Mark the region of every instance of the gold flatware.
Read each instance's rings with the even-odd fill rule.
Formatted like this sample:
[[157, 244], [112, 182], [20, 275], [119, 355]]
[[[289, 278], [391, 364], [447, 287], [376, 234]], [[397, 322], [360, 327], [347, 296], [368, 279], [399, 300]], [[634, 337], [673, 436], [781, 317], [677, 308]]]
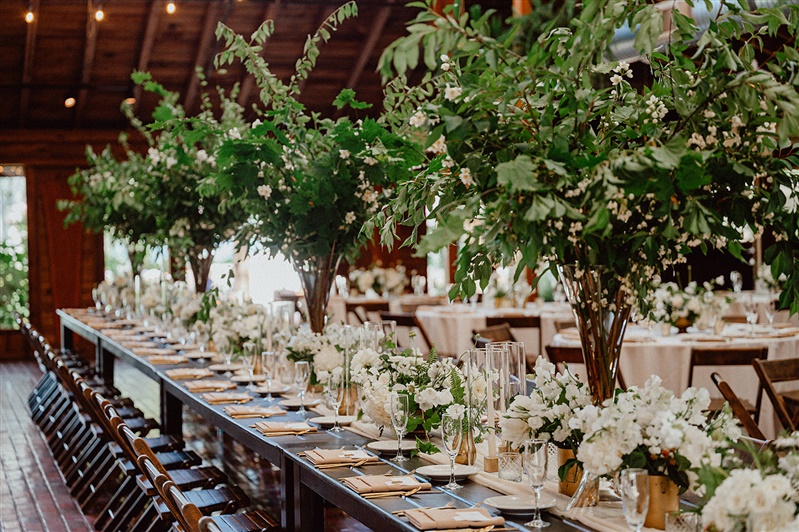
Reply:
[[392, 514], [395, 515], [400, 516], [404, 515], [407, 510], [429, 510], [436, 509], [434, 510], [442, 509], [446, 509], [454, 507], [454, 503], [450, 502], [446, 506], [432, 507], [418, 507], [401, 510], [393, 511]]
[[387, 492], [369, 493], [362, 495], [363, 498], [368, 499], [380, 498], [389, 497], [407, 497], [418, 494], [436, 493], [440, 493], [439, 491], [429, 490], [424, 491], [420, 491], [419, 486], [410, 490], [404, 491]]
[[369, 459], [363, 459], [356, 462], [352, 462], [329, 464], [323, 464], [315, 466], [318, 469], [329, 469], [343, 467], [359, 467], [367, 463]]

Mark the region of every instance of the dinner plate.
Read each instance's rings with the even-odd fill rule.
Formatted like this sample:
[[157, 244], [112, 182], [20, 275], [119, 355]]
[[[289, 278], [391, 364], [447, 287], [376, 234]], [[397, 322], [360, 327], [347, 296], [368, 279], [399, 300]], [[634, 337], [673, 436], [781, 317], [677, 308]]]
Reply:
[[278, 403], [281, 406], [288, 409], [295, 410], [300, 408], [301, 404], [305, 404], [304, 405], [306, 409], [317, 405], [321, 403], [321, 399], [312, 399], [306, 398], [304, 402], [303, 402], [297, 397], [292, 397], [284, 399]]
[[[397, 444], [396, 440], [379, 440], [371, 442], [366, 445], [367, 448], [385, 455], [397, 455]], [[401, 440], [401, 447], [404, 452], [412, 450], [416, 448], [416, 442], [409, 440]]]
[[[505, 496], [496, 496], [485, 499], [484, 504], [495, 508], [503, 513], [511, 515], [525, 515], [534, 513], [535, 505], [535, 498], [532, 496], [507, 495]], [[553, 498], [549, 500], [542, 500], [539, 505], [539, 509], [548, 509], [556, 506], [556, 500]]]
[[249, 382], [257, 383], [265, 381], [265, 376], [261, 375], [253, 375], [251, 380], [249, 375], [243, 375], [237, 374], [232, 376], [230, 380], [237, 383], [251, 383]]
[[[318, 424], [324, 428], [329, 428], [333, 427], [335, 421], [334, 416], [322, 416], [320, 417], [312, 418], [307, 421]], [[356, 420], [356, 416], [338, 416], [338, 422], [339, 426], [347, 426]]]
[[219, 364], [212, 364], [208, 366], [208, 370], [219, 372], [236, 371], [244, 367], [242, 363], [232, 362], [229, 366], [223, 363]]
[[[288, 386], [278, 386], [273, 383], [271, 389], [272, 395], [282, 395], [287, 393], [291, 391], [291, 388]], [[269, 390], [265, 384], [262, 384], [255, 388], [255, 392], [265, 396], [269, 394]]]
[[192, 359], [210, 359], [214, 357], [215, 353], [206, 351], [193, 350], [191, 351], [187, 351], [183, 353], [187, 358]]
[[[450, 478], [450, 465], [446, 464], [436, 464], [417, 468], [416, 472], [435, 481], [449, 482]], [[462, 480], [471, 475], [478, 473], [479, 469], [477, 467], [459, 464], [455, 464], [454, 471], [455, 480]]]

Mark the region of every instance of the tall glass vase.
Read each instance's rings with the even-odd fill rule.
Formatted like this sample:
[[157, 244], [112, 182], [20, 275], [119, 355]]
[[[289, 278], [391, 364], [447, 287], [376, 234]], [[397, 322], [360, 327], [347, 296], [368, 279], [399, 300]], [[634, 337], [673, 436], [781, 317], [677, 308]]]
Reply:
[[188, 260], [194, 277], [195, 289], [196, 293], [203, 293], [207, 291], [211, 265], [213, 261], [213, 250], [200, 246], [189, 249], [188, 256]]
[[[601, 267], [583, 269], [575, 265], [558, 266], [561, 280], [574, 314], [580, 338], [589, 386], [593, 403], [598, 406], [604, 401], [614, 395], [616, 377], [624, 334], [631, 309], [624, 289], [618, 276]], [[568, 506], [567, 510], [577, 506], [593, 506], [597, 504], [598, 484], [599, 479], [583, 475], [577, 490]]]
[[341, 257], [337, 253], [332, 253], [328, 256], [318, 257], [303, 262], [295, 261], [294, 266], [299, 275], [305, 297], [309, 324], [313, 332], [321, 333], [325, 326], [326, 310], [330, 293]]

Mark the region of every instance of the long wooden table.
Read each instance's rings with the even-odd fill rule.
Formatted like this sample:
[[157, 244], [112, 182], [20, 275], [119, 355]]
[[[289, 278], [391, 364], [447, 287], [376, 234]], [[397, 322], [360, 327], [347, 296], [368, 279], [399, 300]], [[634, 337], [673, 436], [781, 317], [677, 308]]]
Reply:
[[[372, 529], [383, 532], [418, 530], [405, 520], [394, 515], [394, 511], [424, 506], [441, 506], [451, 503], [456, 507], [470, 507], [500, 493], [476, 483], [465, 480], [463, 489], [453, 492], [434, 486], [434, 493], [366, 500], [339, 482], [341, 477], [365, 474], [406, 473], [429, 463], [416, 456], [401, 466], [385, 459], [374, 465], [319, 470], [299, 455], [302, 451], [317, 448], [363, 447], [372, 440], [350, 431], [335, 433], [322, 430], [298, 436], [266, 437], [250, 426], [252, 419], [236, 420], [224, 414], [222, 406], [212, 405], [190, 392], [182, 385], [166, 376], [165, 370], [177, 367], [200, 367], [199, 363], [191, 362], [174, 366], [164, 365], [154, 366], [122, 345], [71, 315], [67, 310], [57, 310], [61, 324], [61, 341], [64, 348], [73, 348], [76, 334], [95, 345], [97, 369], [109, 383], [113, 383], [114, 361], [118, 358], [124, 360], [158, 383], [161, 391], [161, 421], [162, 431], [182, 438], [182, 406], [187, 406], [234, 439], [280, 468], [281, 524], [285, 530], [316, 532], [324, 530], [323, 502], [328, 501]], [[583, 530], [592, 530], [582, 525], [553, 515], [546, 515], [552, 532]], [[508, 528], [527, 530], [523, 525], [525, 517], [505, 517]], [[308, 418], [296, 412], [290, 412], [280, 421], [300, 421]], [[251, 405], [268, 405], [267, 398], [255, 398]]]

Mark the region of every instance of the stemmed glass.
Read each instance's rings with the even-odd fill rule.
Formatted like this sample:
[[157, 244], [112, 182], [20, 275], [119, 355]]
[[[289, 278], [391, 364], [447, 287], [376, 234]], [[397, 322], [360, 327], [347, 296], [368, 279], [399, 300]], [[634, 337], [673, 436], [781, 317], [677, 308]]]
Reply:
[[409, 398], [407, 395], [394, 392], [389, 396], [390, 410], [390, 414], [393, 428], [397, 436], [397, 454], [393, 461], [398, 462], [404, 462], [409, 459], [403, 456], [401, 442], [406, 430], [409, 414]]
[[228, 347], [224, 349], [223, 353], [224, 359], [224, 363], [226, 367], [226, 372], [225, 370], [224, 376], [228, 378], [232, 377], [233, 373], [232, 372], [232, 358], [233, 354], [228, 345]]
[[297, 361], [294, 366], [294, 383], [297, 389], [298, 394], [300, 398], [301, 404], [299, 411], [300, 414], [305, 414], [306, 412], [304, 405], [305, 394], [306, 394], [310, 378], [310, 365], [308, 361]]
[[246, 389], [251, 392], [254, 391], [254, 370], [255, 362], [254, 358], [256, 353], [248, 351], [249, 352], [245, 352], [241, 358], [242, 363], [249, 376], [249, 383]]
[[734, 293], [741, 293], [743, 286], [743, 279], [741, 273], [737, 271], [730, 272], [730, 278]]
[[749, 295], [743, 299], [743, 305], [746, 318], [748, 324], [750, 329], [750, 336], [754, 336], [755, 332], [755, 325], [758, 320], [758, 306], [753, 296]]
[[267, 400], [271, 401], [273, 398], [271, 391], [271, 386], [275, 365], [276, 356], [274, 351], [263, 351], [261, 354], [262, 368], [268, 392]]
[[462, 488], [455, 480], [455, 458], [460, 450], [463, 433], [463, 415], [454, 415], [447, 413], [443, 413], [441, 421], [442, 438], [445, 450], [449, 457], [450, 461], [450, 478], [449, 483], [444, 486], [444, 489], [455, 490]]
[[535, 509], [533, 519], [524, 525], [528, 527], [541, 528], [550, 526], [550, 523], [542, 520], [540, 510], [540, 503], [541, 491], [546, 480], [548, 464], [548, 445], [547, 441], [539, 439], [532, 439], [526, 441], [524, 445], [524, 467], [535, 496]]
[[328, 431], [333, 432], [340, 432], [345, 430], [338, 425], [338, 417], [339, 409], [343, 401], [345, 390], [343, 373], [334, 372], [329, 375], [327, 386], [327, 395], [330, 403], [333, 409], [334, 417], [334, 426]]
[[776, 313], [776, 303], [773, 297], [770, 297], [768, 301], [764, 302], [763, 306], [763, 310], [766, 318], [768, 322], [770, 330], [774, 330], [774, 321]]
[[649, 505], [649, 477], [647, 471], [643, 469], [632, 468], [622, 470], [619, 476], [620, 482], [620, 489], [622, 500], [625, 519], [630, 528], [636, 532], [640, 532], [646, 517]]
[[100, 290], [97, 288], [93, 288], [92, 291], [92, 298], [94, 302], [96, 311], [100, 311], [102, 308], [102, 304]]

